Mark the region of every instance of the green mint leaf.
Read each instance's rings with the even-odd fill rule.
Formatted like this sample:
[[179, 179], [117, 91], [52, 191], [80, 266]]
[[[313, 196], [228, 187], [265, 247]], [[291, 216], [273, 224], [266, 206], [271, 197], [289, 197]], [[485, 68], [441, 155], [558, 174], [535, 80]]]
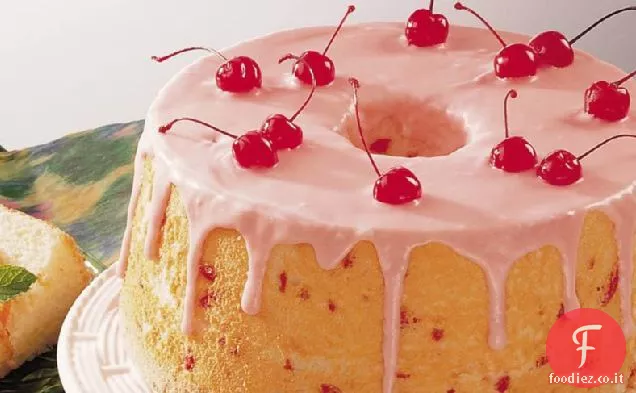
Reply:
[[25, 269], [17, 266], [7, 265], [0, 265], [0, 303], [7, 301], [22, 293], [27, 291], [36, 280], [36, 276]]

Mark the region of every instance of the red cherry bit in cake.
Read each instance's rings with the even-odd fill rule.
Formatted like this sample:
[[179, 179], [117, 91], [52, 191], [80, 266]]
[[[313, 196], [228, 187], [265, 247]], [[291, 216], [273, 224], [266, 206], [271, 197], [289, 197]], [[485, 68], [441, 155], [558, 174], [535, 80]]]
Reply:
[[194, 370], [196, 363], [196, 359], [193, 354], [188, 353], [184, 358], [184, 369], [188, 372], [190, 372]]
[[217, 274], [216, 271], [215, 267], [212, 265], [200, 265], [199, 269], [200, 275], [210, 282], [214, 282], [216, 279]]
[[321, 384], [320, 387], [320, 393], [342, 393], [342, 390], [339, 388], [333, 385], [329, 384]]

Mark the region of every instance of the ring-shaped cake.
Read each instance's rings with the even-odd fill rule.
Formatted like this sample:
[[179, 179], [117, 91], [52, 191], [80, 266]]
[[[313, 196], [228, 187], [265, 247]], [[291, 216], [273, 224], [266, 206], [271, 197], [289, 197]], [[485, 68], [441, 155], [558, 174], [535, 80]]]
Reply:
[[[176, 124], [168, 134], [157, 130], [175, 118], [193, 117], [239, 134], [258, 129], [263, 120], [274, 113], [292, 114], [302, 103], [311, 88], [294, 81], [287, 66], [277, 64], [281, 55], [323, 46], [333, 31], [329, 28], [306, 28], [281, 32], [240, 44], [224, 52], [225, 56], [248, 55], [263, 67], [263, 88], [247, 94], [225, 93], [213, 85], [219, 57], [205, 56], [177, 74], [160, 93], [148, 113], [135, 164], [135, 177], [120, 267], [125, 276], [121, 297], [122, 318], [133, 353], [153, 389], [162, 392], [504, 392], [571, 391], [572, 387], [548, 385], [544, 343], [549, 329], [562, 312], [581, 307], [601, 308], [621, 322], [628, 337], [628, 357], [622, 371], [628, 376], [633, 365], [633, 242], [636, 217], [634, 190], [636, 155], [632, 140], [610, 143], [584, 160], [584, 180], [563, 188], [541, 182], [533, 171], [511, 175], [489, 165], [490, 151], [504, 138], [503, 99], [512, 87], [520, 93], [509, 109], [511, 134], [525, 136], [541, 157], [558, 148], [581, 154], [608, 137], [636, 130], [634, 116], [617, 123], [605, 123], [583, 114], [583, 92], [594, 80], [620, 80], [624, 72], [578, 50], [572, 67], [543, 69], [533, 78], [501, 80], [492, 73], [492, 59], [500, 47], [487, 30], [454, 26], [445, 45], [426, 49], [406, 45], [402, 24], [372, 23], [343, 28], [330, 53], [339, 75], [332, 85], [320, 87], [297, 123], [303, 128], [304, 142], [298, 149], [280, 152], [280, 162], [274, 168], [253, 170], [239, 167], [232, 156], [232, 139], [193, 123]], [[368, 143], [383, 140], [386, 148], [374, 157], [381, 172], [400, 165], [409, 169], [421, 180], [423, 196], [419, 201], [398, 207], [375, 201], [372, 187], [377, 178], [356, 134], [349, 77], [358, 78], [361, 121]], [[524, 35], [502, 34], [508, 42], [527, 41]]]

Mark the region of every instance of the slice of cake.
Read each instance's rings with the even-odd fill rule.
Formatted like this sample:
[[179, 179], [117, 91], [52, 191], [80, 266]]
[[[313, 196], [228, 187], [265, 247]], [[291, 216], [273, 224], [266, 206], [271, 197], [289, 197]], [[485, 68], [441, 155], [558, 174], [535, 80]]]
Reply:
[[48, 223], [0, 205], [0, 265], [11, 265], [24, 268], [36, 276], [36, 280], [27, 291], [0, 303], [0, 378], [30, 359], [45, 351], [56, 343], [61, 325], [71, 305], [91, 279], [91, 275], [75, 242], [71, 237]]

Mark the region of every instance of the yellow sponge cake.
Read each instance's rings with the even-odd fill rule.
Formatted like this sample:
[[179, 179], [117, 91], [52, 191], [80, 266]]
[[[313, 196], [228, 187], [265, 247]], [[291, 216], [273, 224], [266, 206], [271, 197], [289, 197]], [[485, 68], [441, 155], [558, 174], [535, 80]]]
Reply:
[[0, 378], [56, 343], [61, 325], [71, 305], [91, 279], [91, 274], [84, 264], [84, 260], [74, 240], [64, 232], [45, 222], [0, 205], [0, 265], [13, 265], [26, 269], [38, 278], [28, 290], [4, 302], [0, 302]]

